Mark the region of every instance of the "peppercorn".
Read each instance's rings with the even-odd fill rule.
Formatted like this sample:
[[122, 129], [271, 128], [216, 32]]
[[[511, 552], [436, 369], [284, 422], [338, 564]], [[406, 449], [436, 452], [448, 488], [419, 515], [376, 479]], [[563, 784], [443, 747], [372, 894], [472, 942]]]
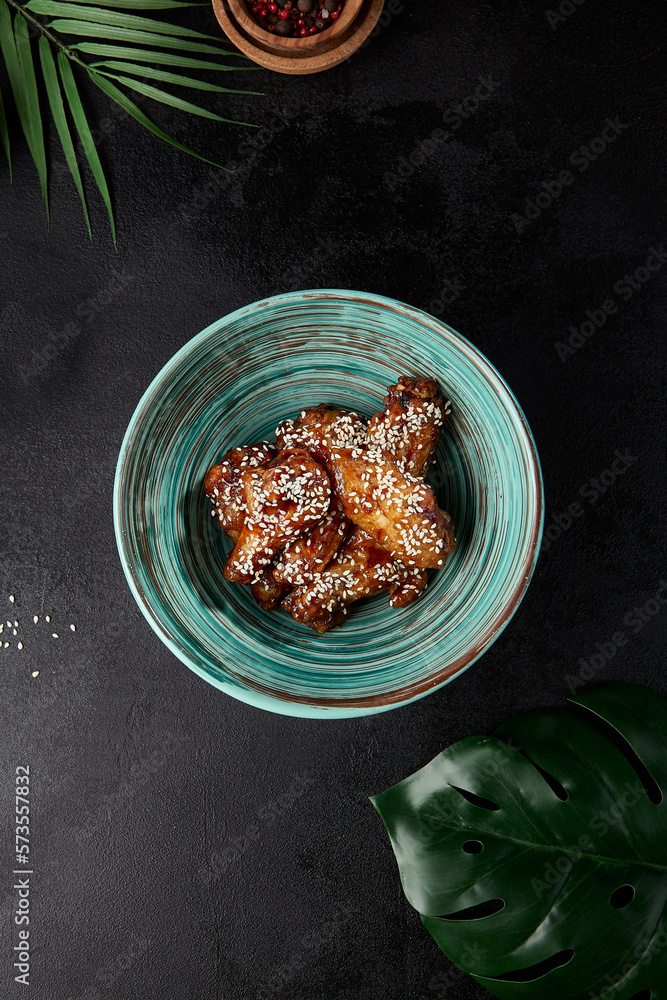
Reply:
[[303, 38], [314, 35], [329, 28], [343, 13], [346, 0], [247, 0], [248, 8], [258, 25], [267, 30], [285, 37], [299, 36]]

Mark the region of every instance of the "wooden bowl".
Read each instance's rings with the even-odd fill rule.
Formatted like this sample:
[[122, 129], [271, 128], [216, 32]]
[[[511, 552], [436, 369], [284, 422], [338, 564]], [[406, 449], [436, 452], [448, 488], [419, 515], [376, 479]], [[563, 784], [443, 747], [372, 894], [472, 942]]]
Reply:
[[286, 74], [302, 75], [320, 72], [333, 67], [348, 59], [368, 36], [377, 23], [384, 5], [384, 0], [347, 0], [340, 18], [324, 31], [308, 37], [281, 37], [267, 31], [256, 22], [249, 12], [245, 0], [212, 0], [215, 14], [225, 34], [233, 44], [251, 59], [263, 67]]

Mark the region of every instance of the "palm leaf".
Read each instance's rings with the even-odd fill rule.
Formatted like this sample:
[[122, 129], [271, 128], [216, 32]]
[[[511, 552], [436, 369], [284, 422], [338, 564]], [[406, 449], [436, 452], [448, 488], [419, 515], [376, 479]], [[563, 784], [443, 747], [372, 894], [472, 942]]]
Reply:
[[15, 17], [13, 25], [9, 10], [5, 2], [0, 2], [0, 44], [20, 122], [26, 138], [30, 152], [38, 172], [42, 194], [48, 218], [48, 197], [46, 160], [42, 121], [31, 49], [28, 34], [27, 23], [22, 16]]
[[[137, 9], [150, 9], [154, 10], [163, 9], [177, 9], [200, 6], [201, 7], [209, 6], [208, 3], [203, 2], [183, 0], [87, 0], [95, 7], [107, 7]], [[32, 0], [23, 6], [30, 10], [36, 10]], [[70, 10], [74, 0], [68, 0], [67, 5]]]
[[1, 90], [0, 93], [0, 140], [9, 164], [10, 178], [10, 183], [12, 179], [12, 169], [11, 152], [9, 135], [3, 100]]
[[58, 2], [58, 0], [30, 0], [29, 9], [36, 13], [54, 17], [68, 18], [89, 22], [93, 20], [97, 26], [106, 25], [140, 31], [152, 31], [152, 33], [216, 41], [215, 37], [165, 21], [123, 13], [117, 11], [91, 7], [69, 2]]
[[[99, 71], [117, 70], [135, 74], [142, 78], [149, 78], [176, 85], [213, 92], [224, 93], [234, 93], [261, 96], [260, 92], [249, 91], [223, 87], [197, 78], [158, 69], [149, 66], [120, 61], [107, 61], [91, 64]], [[105, 75], [113, 76], [115, 75], [105, 71]], [[114, 77], [119, 80], [123, 77]]]
[[184, 100], [153, 86], [123, 75], [99, 71], [102, 75], [119, 81], [129, 88], [155, 100], [178, 109], [203, 117], [218, 121], [239, 124], [247, 125], [250, 123], [240, 122], [224, 118], [209, 110]]
[[[220, 122], [246, 125], [174, 95], [148, 81], [215, 93], [258, 94], [254, 91], [227, 87], [172, 70], [257, 71], [257, 66], [235, 65], [228, 60], [248, 60], [224, 39], [157, 18], [145, 16], [143, 11], [174, 10], [210, 4], [196, 0], [30, 0], [21, 6], [18, 0], [0, 0], [0, 46], [19, 119], [37, 169], [48, 218], [47, 166], [39, 95], [27, 22], [40, 33], [39, 52], [46, 94], [55, 126], [82, 205], [89, 234], [91, 229], [83, 181], [70, 126], [70, 115], [89, 166], [105, 204], [115, 245], [116, 231], [109, 190], [71, 67], [73, 61], [85, 68], [91, 81], [108, 97], [155, 136], [186, 153], [219, 168], [227, 168], [199, 154], [162, 130], [112, 81], [176, 109]], [[0, 93], [0, 141], [12, 172], [10, 139], [3, 101]], [[69, 46], [58, 38], [58, 34], [72, 36]], [[84, 56], [103, 57], [94, 63], [86, 62]], [[56, 61], [51, 45], [60, 49]], [[43, 24], [41, 16], [51, 19]]]
[[89, 67], [89, 74], [97, 86], [137, 121], [158, 137], [175, 147], [209, 164], [224, 170], [228, 169], [220, 164], [206, 158], [183, 144], [162, 130], [154, 123], [118, 88], [107, 78]]
[[398, 861], [404, 892], [445, 954], [495, 996], [507, 1000], [562, 1000], [667, 998], [667, 700], [634, 684], [608, 683], [571, 697], [574, 709], [536, 710], [502, 725], [492, 737], [471, 737], [454, 744], [415, 774], [372, 799], [387, 828]]
[[160, 47], [181, 49], [192, 52], [198, 52], [217, 55], [221, 55], [221, 49], [214, 46], [184, 38], [103, 24], [66, 19], [57, 19], [49, 23], [49, 28], [65, 34], [124, 42], [135, 43], [145, 45], [153, 44]]
[[90, 168], [107, 209], [114, 243], [116, 246], [116, 229], [109, 191], [104, 173], [78, 92], [70, 63], [64, 52], [58, 52], [58, 65], [65, 95]]
[[[181, 55], [176, 53], [122, 46], [84, 42], [72, 44], [70, 48], [86, 54], [108, 57], [119, 60], [126, 59], [194, 69], [230, 72], [252, 72], [261, 69], [256, 66], [233, 66]], [[241, 53], [224, 52], [223, 55], [232, 55], [243, 58]], [[102, 63], [91, 63], [94, 68]]]
[[39, 41], [39, 48], [42, 70], [48, 97], [53, 117], [65, 157], [81, 200], [88, 232], [92, 239], [92, 234], [86, 201], [79, 169], [62, 99], [56, 66], [51, 47], [46, 37], [42, 36]]
[[43, 127], [34, 64], [27, 23], [23, 17], [14, 17], [14, 34], [19, 65], [23, 77], [27, 116], [26, 123], [30, 126], [26, 134], [30, 151], [38, 171], [43, 200], [44, 200], [48, 219], [49, 212], [47, 180], [47, 169]]

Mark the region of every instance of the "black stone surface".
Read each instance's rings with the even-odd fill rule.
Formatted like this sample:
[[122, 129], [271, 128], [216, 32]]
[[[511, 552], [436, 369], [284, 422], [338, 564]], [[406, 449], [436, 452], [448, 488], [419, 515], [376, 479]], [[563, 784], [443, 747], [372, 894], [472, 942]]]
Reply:
[[[87, 100], [113, 190], [119, 233], [118, 252], [112, 248], [100, 199], [90, 192], [94, 242], [87, 239], [77, 195], [65, 170], [53, 172], [51, 228], [47, 230], [33, 167], [23, 143], [16, 142], [14, 184], [2, 165], [0, 619], [18, 619], [25, 649], [0, 649], [1, 997], [64, 1000], [482, 1000], [488, 994], [449, 965], [402, 896], [390, 844], [366, 797], [415, 770], [453, 740], [489, 730], [523, 709], [564, 702], [582, 664], [621, 630], [629, 641], [614, 648], [594, 678], [633, 679], [662, 692], [667, 604], [641, 622], [631, 611], [651, 600], [664, 576], [664, 317], [666, 264], [627, 283], [665, 238], [664, 4], [564, 2], [561, 16], [529, 2], [458, 3], [402, 0], [367, 47], [346, 64], [317, 78], [287, 78], [260, 72], [237, 77], [266, 96], [211, 99], [207, 105], [264, 126], [261, 132], [204, 121], [146, 103], [156, 120], [204, 154], [239, 167], [231, 178], [162, 144], [92, 93]], [[177, 348], [220, 315], [263, 296], [304, 287], [346, 287], [388, 294], [434, 312], [479, 345], [512, 386], [533, 428], [543, 464], [550, 540], [517, 616], [482, 660], [451, 686], [405, 709], [353, 722], [298, 721], [262, 713], [220, 695], [175, 660], [150, 630], [129, 594], [116, 553], [111, 514], [112, 480], [121, 437], [142, 391]], [[32, 769], [31, 987], [13, 983], [13, 795], [15, 767]], [[587, 338], [577, 329], [610, 298], [618, 310]], [[211, 13], [193, 11], [186, 23], [216, 30]], [[562, 170], [573, 178], [557, 192]]]

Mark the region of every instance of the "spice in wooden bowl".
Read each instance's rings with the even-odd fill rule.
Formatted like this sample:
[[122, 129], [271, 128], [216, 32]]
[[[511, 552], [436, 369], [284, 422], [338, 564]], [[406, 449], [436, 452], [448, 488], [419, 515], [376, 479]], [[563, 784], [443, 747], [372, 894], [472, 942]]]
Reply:
[[269, 32], [282, 37], [299, 37], [304, 38], [318, 34], [332, 27], [343, 13], [346, 0], [246, 0], [249, 11], [259, 26]]

